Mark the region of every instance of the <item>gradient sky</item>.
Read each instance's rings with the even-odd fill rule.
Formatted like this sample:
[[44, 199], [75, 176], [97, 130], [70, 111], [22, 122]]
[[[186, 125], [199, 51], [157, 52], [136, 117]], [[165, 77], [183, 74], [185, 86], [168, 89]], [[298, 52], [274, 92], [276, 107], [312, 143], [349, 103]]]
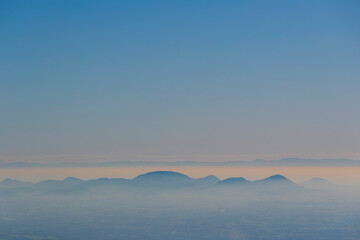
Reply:
[[0, 7], [0, 158], [6, 161], [39, 161], [44, 162], [67, 161], [142, 160], [229, 160], [276, 159], [288, 156], [323, 158], [334, 157], [360, 158], [360, 1], [333, 1], [329, 0], [293, 1], [91, 1], [11, 1], [2, 0]]

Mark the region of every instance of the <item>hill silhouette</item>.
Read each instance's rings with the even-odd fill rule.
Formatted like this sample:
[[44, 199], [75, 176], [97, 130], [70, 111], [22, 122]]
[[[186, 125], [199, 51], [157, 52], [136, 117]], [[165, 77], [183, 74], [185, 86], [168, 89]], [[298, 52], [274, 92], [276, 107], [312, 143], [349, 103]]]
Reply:
[[145, 187], [164, 188], [172, 188], [170, 187], [177, 188], [193, 186], [194, 182], [191, 178], [186, 175], [177, 172], [167, 171], [154, 171], [156, 172], [151, 172], [140, 175], [133, 179], [131, 182], [137, 186]]
[[230, 177], [232, 178], [228, 178], [217, 183], [217, 185], [221, 186], [221, 185], [225, 186], [226, 185], [234, 185], [245, 184], [249, 183], [249, 181], [242, 177]]
[[225, 187], [237, 189], [248, 190], [277, 192], [278, 191], [289, 191], [300, 190], [302, 187], [293, 182], [287, 178], [281, 175], [277, 174], [263, 179], [253, 181], [249, 181], [242, 177], [234, 178], [234, 177], [226, 179], [217, 183], [216, 186], [221, 187]]
[[317, 177], [315, 177], [301, 184], [302, 186], [313, 189], [323, 189], [323, 190], [335, 188], [337, 187], [337, 185], [325, 179]]
[[29, 186], [32, 184], [28, 182], [23, 182], [15, 179], [7, 178], [5, 179], [4, 180], [0, 182], [0, 187], [3, 188], [17, 188], [22, 187]]

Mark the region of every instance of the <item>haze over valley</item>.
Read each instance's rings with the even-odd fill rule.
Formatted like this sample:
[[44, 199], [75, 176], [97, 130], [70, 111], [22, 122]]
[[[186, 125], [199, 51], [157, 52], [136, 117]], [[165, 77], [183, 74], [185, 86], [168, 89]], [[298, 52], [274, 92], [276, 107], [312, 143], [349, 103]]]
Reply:
[[105, 178], [86, 180], [69, 177], [62, 180], [44, 180], [36, 183], [24, 182], [13, 179], [6, 179], [0, 182], [0, 239], [14, 240], [45, 239], [110, 239], [220, 239], [308, 239], [316, 236], [320, 239], [358, 239], [360, 235], [360, 197], [359, 191], [336, 184], [321, 178], [314, 178], [302, 183], [296, 183], [282, 175], [275, 175], [251, 181], [241, 177], [232, 177], [221, 180], [213, 175], [200, 178], [192, 178], [181, 173], [169, 171], [157, 171], [143, 174], [131, 179], [119, 178]]

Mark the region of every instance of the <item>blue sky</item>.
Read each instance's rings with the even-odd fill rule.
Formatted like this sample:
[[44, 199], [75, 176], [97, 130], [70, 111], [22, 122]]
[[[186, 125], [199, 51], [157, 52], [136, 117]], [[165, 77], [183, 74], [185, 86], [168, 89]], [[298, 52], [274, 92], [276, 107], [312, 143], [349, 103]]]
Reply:
[[227, 160], [260, 158], [271, 159], [289, 156], [312, 157], [339, 157], [360, 158], [360, 94], [360, 1], [112, 1], [0, 1], [0, 112], [0, 158], [7, 161], [62, 161], [145, 160]]

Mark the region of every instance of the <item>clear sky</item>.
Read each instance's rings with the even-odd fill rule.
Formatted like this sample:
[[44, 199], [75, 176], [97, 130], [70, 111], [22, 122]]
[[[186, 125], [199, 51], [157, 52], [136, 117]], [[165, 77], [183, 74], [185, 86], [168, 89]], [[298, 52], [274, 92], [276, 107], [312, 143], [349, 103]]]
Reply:
[[360, 158], [360, 1], [355, 0], [267, 1], [106, 1], [19, 1], [1, 0], [0, 8], [0, 158], [6, 161], [49, 161], [160, 160], [230, 160], [275, 159], [288, 156], [323, 158], [328, 157]]

